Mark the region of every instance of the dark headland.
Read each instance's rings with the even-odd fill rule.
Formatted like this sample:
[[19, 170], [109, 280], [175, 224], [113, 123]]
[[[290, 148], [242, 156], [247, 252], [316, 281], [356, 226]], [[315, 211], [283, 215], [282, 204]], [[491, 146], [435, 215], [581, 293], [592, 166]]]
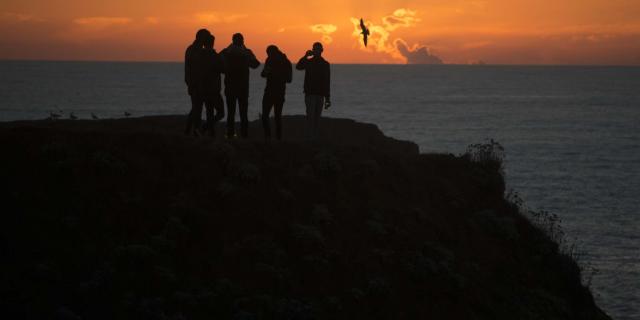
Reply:
[[516, 204], [506, 198], [500, 162], [470, 155], [419, 154], [415, 144], [386, 137], [376, 126], [338, 119], [323, 119], [324, 140], [313, 142], [303, 141], [303, 117], [285, 117], [285, 142], [264, 142], [255, 121], [248, 141], [188, 137], [181, 134], [185, 117], [168, 116], [96, 121], [27, 121], [0, 124], [2, 163], [0, 167], [2, 210], [0, 233], [0, 311], [5, 319], [610, 319], [594, 303], [591, 293], [581, 282], [580, 266], [557, 246], [549, 232], [531, 223]]

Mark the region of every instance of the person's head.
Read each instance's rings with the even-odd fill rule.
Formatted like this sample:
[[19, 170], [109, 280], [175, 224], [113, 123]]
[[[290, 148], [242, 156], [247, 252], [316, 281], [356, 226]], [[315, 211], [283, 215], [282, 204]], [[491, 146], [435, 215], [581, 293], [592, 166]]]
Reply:
[[323, 51], [323, 45], [319, 42], [315, 42], [312, 47], [312, 49], [314, 56], [321, 56]]
[[215, 36], [211, 35], [209, 35], [204, 41], [203, 43], [204, 47], [208, 49], [212, 49], [214, 45], [215, 40]]
[[269, 45], [266, 50], [267, 55], [270, 57], [277, 55], [280, 51], [277, 46], [273, 45]]
[[240, 33], [235, 33], [232, 37], [232, 43], [235, 45], [241, 46], [244, 45], [244, 38], [242, 34]]
[[201, 29], [197, 31], [195, 39], [194, 44], [203, 45], [209, 36], [211, 36], [210, 32], [206, 29]]

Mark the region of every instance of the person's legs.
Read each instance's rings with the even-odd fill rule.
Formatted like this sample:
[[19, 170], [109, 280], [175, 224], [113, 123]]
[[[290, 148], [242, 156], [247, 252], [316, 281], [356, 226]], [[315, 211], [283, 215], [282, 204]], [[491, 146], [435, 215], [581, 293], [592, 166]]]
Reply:
[[187, 135], [191, 134], [193, 124], [192, 123], [192, 116], [194, 108], [196, 104], [196, 99], [195, 94], [191, 86], [188, 86], [188, 91], [191, 103], [191, 107], [187, 116], [185, 127], [185, 132], [183, 132]]
[[306, 117], [307, 121], [306, 130], [306, 135], [308, 139], [312, 139], [313, 137], [313, 120], [312, 122], [313, 116], [314, 105], [313, 96], [311, 95], [305, 95]]
[[262, 103], [262, 111], [261, 118], [263, 126], [264, 133], [265, 139], [269, 139], [271, 135], [270, 129], [269, 118], [270, 111], [272, 107], [272, 101], [271, 101], [269, 93], [265, 92], [263, 96]]
[[224, 102], [219, 92], [205, 102], [207, 121], [206, 130], [210, 136], [215, 136], [215, 133], [217, 122], [223, 118], [225, 114], [224, 107], [225, 109]]
[[234, 129], [235, 121], [235, 120], [236, 97], [232, 95], [228, 95], [226, 96], [227, 108], [227, 137], [232, 139], [235, 134], [235, 127]]
[[191, 109], [187, 117], [185, 132], [187, 135], [191, 134], [193, 129], [194, 123], [193, 124], [194, 116], [200, 104], [201, 107], [202, 101], [199, 97], [194, 94], [190, 96], [191, 102]]
[[215, 132], [214, 113], [213, 101], [212, 99], [208, 99], [204, 101], [204, 102], [206, 113], [206, 122], [203, 128], [208, 135], [213, 136], [214, 136]]
[[276, 138], [281, 141], [282, 135], [282, 114], [284, 101], [284, 97], [282, 97], [277, 99], [274, 103], [274, 116], [276, 131]]
[[240, 96], [242, 97], [238, 97], [238, 102], [240, 115], [241, 125], [241, 135], [244, 139], [248, 137], [248, 96]]
[[320, 127], [319, 123], [321, 118], [322, 111], [324, 106], [324, 98], [325, 97], [317, 95], [319, 96], [315, 96], [315, 105], [314, 116], [313, 118], [314, 122], [315, 138], [318, 138], [320, 135]]
[[204, 102], [202, 98], [197, 95], [192, 95], [191, 98], [192, 105], [191, 110], [188, 116], [187, 126], [186, 127], [185, 134], [198, 133], [200, 129], [201, 124], [202, 110], [203, 104]]
[[186, 135], [190, 135], [192, 128], [192, 119], [193, 107], [192, 107], [187, 116], [185, 129], [184, 134]]
[[214, 123], [216, 123], [225, 117], [225, 110], [224, 102], [220, 93], [217, 93], [214, 97], [213, 102], [213, 106], [215, 110]]
[[318, 137], [319, 133], [319, 121], [323, 107], [324, 97], [317, 95], [306, 95], [305, 98], [306, 109], [308, 130], [308, 138], [314, 139]]

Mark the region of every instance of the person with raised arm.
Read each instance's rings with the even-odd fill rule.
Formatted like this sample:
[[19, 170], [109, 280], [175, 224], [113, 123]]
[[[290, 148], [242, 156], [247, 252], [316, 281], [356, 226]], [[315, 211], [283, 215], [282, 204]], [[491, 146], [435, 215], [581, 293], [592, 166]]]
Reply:
[[311, 139], [317, 139], [319, 136], [319, 123], [323, 108], [327, 109], [331, 106], [330, 95], [330, 63], [322, 57], [323, 47], [319, 41], [313, 44], [312, 50], [308, 50], [304, 56], [300, 58], [296, 66], [296, 70], [305, 70], [304, 87], [307, 123], [307, 136]]

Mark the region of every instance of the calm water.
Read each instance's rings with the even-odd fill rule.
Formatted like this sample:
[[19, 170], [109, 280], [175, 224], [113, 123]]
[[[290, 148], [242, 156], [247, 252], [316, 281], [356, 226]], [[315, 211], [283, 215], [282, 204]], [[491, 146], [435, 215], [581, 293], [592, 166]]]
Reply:
[[[344, 117], [377, 124], [388, 135], [417, 142], [423, 152], [463, 153], [469, 144], [493, 137], [506, 148], [508, 185], [521, 193], [530, 208], [547, 210], [561, 216], [565, 230], [587, 254], [582, 258], [601, 271], [593, 279], [593, 288], [599, 305], [616, 319], [640, 319], [640, 125], [640, 68], [624, 67], [434, 66], [395, 66], [337, 65], [332, 68], [333, 107], [326, 115], [333, 117]], [[81, 118], [89, 118], [92, 112], [103, 118], [122, 117], [125, 110], [136, 116], [156, 114], [185, 114], [188, 110], [189, 102], [183, 80], [181, 63], [0, 62], [0, 121], [24, 119], [43, 119], [58, 108], [68, 113], [72, 111]], [[285, 114], [300, 114], [304, 112], [302, 90], [302, 72], [295, 72], [294, 82], [289, 86]], [[253, 72], [250, 105], [250, 118], [257, 119], [264, 82]]]

